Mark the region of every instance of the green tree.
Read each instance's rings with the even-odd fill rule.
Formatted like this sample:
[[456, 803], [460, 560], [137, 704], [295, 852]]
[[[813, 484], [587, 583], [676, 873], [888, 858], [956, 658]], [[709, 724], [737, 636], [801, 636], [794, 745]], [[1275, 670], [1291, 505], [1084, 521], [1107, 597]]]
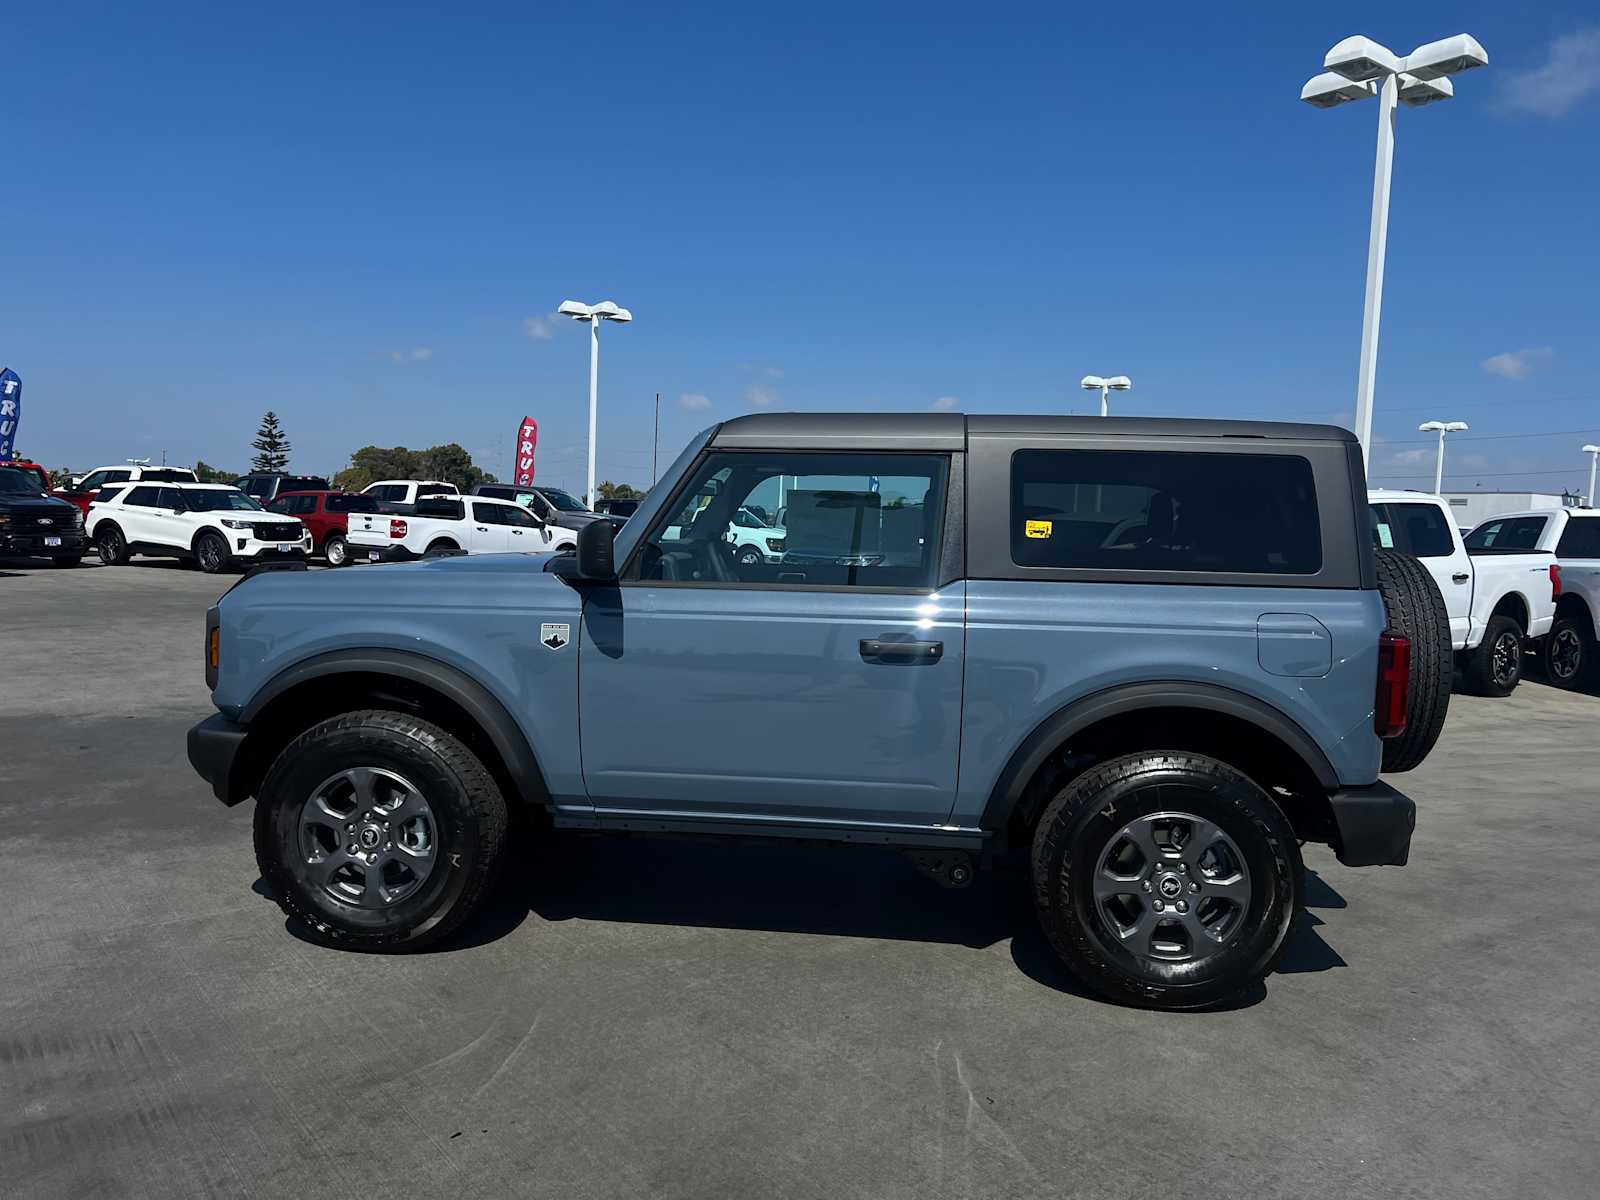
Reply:
[[466, 491], [478, 483], [495, 481], [494, 477], [473, 464], [469, 452], [456, 443], [449, 443], [418, 451], [402, 447], [363, 446], [352, 454], [350, 466], [336, 475], [333, 482], [340, 489], [359, 490], [380, 479], [435, 479], [447, 481]]
[[645, 493], [627, 484], [618, 484], [608, 480], [598, 484], [596, 490], [599, 498], [610, 500], [642, 499]]
[[197, 480], [202, 483], [230, 483], [240, 476], [239, 472], [217, 468], [199, 459], [193, 467]]
[[275, 472], [284, 470], [288, 467], [291, 444], [284, 433], [280, 422], [274, 411], [268, 410], [263, 417], [255, 438], [250, 444], [257, 452], [252, 460], [252, 470], [258, 472]]

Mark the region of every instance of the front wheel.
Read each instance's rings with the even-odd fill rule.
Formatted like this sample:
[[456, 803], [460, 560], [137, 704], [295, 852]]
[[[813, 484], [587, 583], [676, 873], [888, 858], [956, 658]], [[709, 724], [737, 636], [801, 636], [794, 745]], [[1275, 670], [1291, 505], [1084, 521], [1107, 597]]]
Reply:
[[203, 573], [214, 574], [221, 572], [228, 564], [230, 557], [227, 545], [219, 535], [208, 532], [201, 535], [195, 546], [195, 555], [197, 564]]
[[330, 567], [343, 567], [348, 561], [348, 552], [346, 540], [342, 535], [334, 534], [329, 537], [324, 547], [325, 558]]
[[304, 923], [327, 944], [370, 950], [411, 950], [445, 937], [476, 909], [493, 881], [506, 835], [507, 806], [492, 776], [468, 747], [441, 727], [407, 714], [367, 709], [330, 718], [304, 732], [279, 754], [260, 789], [254, 824], [257, 864], [285, 914]]
[[1547, 679], [1552, 685], [1568, 690], [1578, 690], [1587, 686], [1595, 672], [1595, 661], [1600, 649], [1593, 635], [1592, 627], [1586, 615], [1565, 615], [1557, 618], [1544, 645], [1544, 653]]
[[1221, 762], [1199, 755], [1175, 752], [1146, 752], [1108, 761], [1074, 780], [1047, 805], [1034, 834], [1032, 857], [1035, 903], [1045, 934], [1065, 965], [1093, 989], [1117, 1001], [1166, 1010], [1204, 1007], [1233, 996], [1270, 974], [1283, 953], [1303, 896], [1303, 868], [1293, 828], [1278, 807], [1254, 782]]
[[737, 555], [737, 564], [745, 566], [758, 565], [764, 562], [764, 557], [759, 550], [752, 547], [745, 547]]

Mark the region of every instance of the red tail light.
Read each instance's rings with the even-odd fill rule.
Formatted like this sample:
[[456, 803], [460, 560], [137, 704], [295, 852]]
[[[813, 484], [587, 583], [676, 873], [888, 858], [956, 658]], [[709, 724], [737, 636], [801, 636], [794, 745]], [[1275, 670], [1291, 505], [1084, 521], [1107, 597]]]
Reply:
[[1399, 736], [1406, 728], [1411, 669], [1411, 643], [1407, 637], [1385, 631], [1380, 637], [1374, 724], [1375, 732], [1383, 739]]
[[389, 537], [396, 539], [400, 539], [406, 537], [408, 530], [408, 525], [406, 521], [398, 519], [391, 519], [389, 527]]
[[1552, 599], [1559, 599], [1562, 594], [1562, 588], [1561, 569], [1559, 565], [1553, 563], [1548, 568], [1549, 576], [1552, 587]]

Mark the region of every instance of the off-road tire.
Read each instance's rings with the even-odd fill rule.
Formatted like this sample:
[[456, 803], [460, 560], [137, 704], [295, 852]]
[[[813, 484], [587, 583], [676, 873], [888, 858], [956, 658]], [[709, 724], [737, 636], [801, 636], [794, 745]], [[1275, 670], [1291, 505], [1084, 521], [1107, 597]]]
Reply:
[[[1073, 780], [1044, 808], [1032, 842], [1032, 879], [1036, 910], [1046, 938], [1068, 969], [1094, 991], [1122, 1003], [1158, 1009], [1190, 1009], [1218, 1004], [1255, 984], [1276, 968], [1303, 903], [1304, 871], [1293, 826], [1260, 786], [1228, 765], [1202, 755], [1173, 751], [1147, 751], [1107, 761]], [[1129, 951], [1101, 917], [1093, 896], [1093, 876], [1101, 854], [1125, 823], [1147, 813], [1187, 811], [1213, 822], [1238, 845], [1250, 874], [1251, 898], [1236, 933], [1211, 957], [1188, 963], [1138, 957]]]
[[226, 570], [231, 563], [232, 557], [225, 539], [220, 534], [208, 531], [202, 533], [194, 542], [194, 558], [197, 568], [206, 574], [216, 574]]
[[348, 545], [344, 536], [334, 534], [329, 536], [324, 545], [324, 555], [329, 567], [335, 568], [347, 565], [349, 561]]
[[[284, 914], [304, 924], [318, 940], [337, 947], [380, 952], [402, 952], [420, 949], [449, 935], [471, 916], [491, 888], [500, 865], [507, 832], [507, 805], [493, 777], [470, 748], [441, 727], [404, 713], [364, 709], [329, 718], [301, 734], [278, 755], [260, 789], [253, 827], [258, 866]], [[416, 782], [434, 815], [438, 841], [434, 869], [415, 893], [382, 910], [344, 904], [316, 885], [301, 864], [299, 820], [303, 805], [323, 781], [343, 770], [363, 766], [392, 770]]]
[[460, 549], [459, 545], [453, 540], [446, 538], [436, 539], [436, 540], [428, 545], [424, 553], [424, 557], [437, 554], [442, 551], [454, 551]]
[[[1591, 621], [1586, 611], [1559, 614], [1542, 646], [1547, 681], [1553, 686], [1567, 690], [1586, 690], [1597, 678], [1597, 662], [1600, 658], [1600, 643], [1596, 642]], [[1576, 667], [1569, 664], [1567, 655], [1576, 651]], [[1554, 661], [1559, 652], [1562, 658], [1559, 668]]]
[[104, 522], [96, 529], [95, 538], [96, 553], [104, 566], [123, 566], [129, 561], [130, 555], [128, 544], [119, 527], [111, 522]]
[[[1512, 617], [1501, 614], [1490, 617], [1482, 643], [1475, 649], [1464, 653], [1462, 657], [1462, 672], [1466, 690], [1473, 694], [1491, 697], [1506, 697], [1514, 691], [1521, 679], [1525, 633], [1520, 624]], [[1499, 665], [1503, 653], [1506, 657], [1504, 665]]]
[[1454, 667], [1448, 613], [1436, 581], [1416, 558], [1396, 551], [1379, 549], [1375, 552], [1377, 576], [1390, 630], [1408, 638], [1411, 646], [1411, 676], [1405, 729], [1398, 737], [1383, 740], [1382, 771], [1403, 772], [1418, 766], [1433, 748], [1446, 721]]

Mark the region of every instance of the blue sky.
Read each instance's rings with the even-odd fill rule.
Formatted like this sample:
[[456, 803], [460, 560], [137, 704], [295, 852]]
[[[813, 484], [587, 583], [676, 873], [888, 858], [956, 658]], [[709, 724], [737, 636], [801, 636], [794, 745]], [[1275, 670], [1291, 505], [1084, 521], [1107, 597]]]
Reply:
[[1453, 102], [1400, 113], [1377, 406], [1376, 477], [1422, 486], [1432, 476], [1427, 417], [1468, 419], [1473, 431], [1452, 442], [1448, 486], [1586, 485], [1581, 443], [1599, 438], [1600, 13], [1591, 4], [1099, 5], [427, 5], [61, 5], [10, 8], [0, 78], [0, 358], [25, 380], [19, 450], [77, 469], [144, 455], [244, 467], [259, 413], [276, 408], [294, 442], [296, 469], [334, 471], [358, 445], [460, 442], [503, 476], [522, 414], [541, 420], [540, 478], [581, 488], [587, 419], [587, 334], [549, 316], [562, 299], [616, 299], [637, 319], [602, 331], [600, 475], [649, 483], [653, 395], [660, 391], [663, 467], [695, 428], [757, 408], [1087, 412], [1082, 374], [1129, 373], [1135, 391], [1114, 401], [1127, 413], [1351, 421], [1377, 110], [1371, 102], [1320, 112], [1296, 100], [1329, 45], [1360, 31], [1404, 53], [1417, 43], [1467, 30], [1489, 48], [1491, 67], [1460, 78]]

